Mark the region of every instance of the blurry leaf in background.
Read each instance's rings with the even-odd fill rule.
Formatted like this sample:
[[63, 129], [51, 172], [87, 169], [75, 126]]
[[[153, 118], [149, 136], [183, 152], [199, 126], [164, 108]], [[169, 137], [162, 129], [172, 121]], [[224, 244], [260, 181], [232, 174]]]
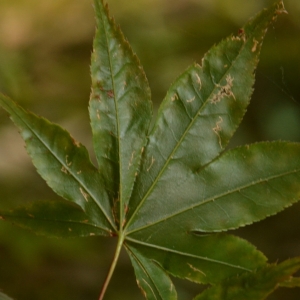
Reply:
[[13, 300], [11, 298], [4, 294], [0, 292], [0, 300]]
[[216, 286], [209, 288], [203, 293], [196, 297], [194, 300], [227, 300], [238, 299], [249, 300], [253, 299], [258, 300], [263, 300], [277, 288], [281, 283], [285, 284], [285, 281], [290, 281], [292, 287], [293, 280], [290, 280], [292, 276], [300, 267], [300, 258], [298, 257], [290, 260], [287, 260], [279, 264], [268, 265], [258, 269], [252, 273], [244, 274], [240, 277], [232, 278], [227, 281], [222, 285]]

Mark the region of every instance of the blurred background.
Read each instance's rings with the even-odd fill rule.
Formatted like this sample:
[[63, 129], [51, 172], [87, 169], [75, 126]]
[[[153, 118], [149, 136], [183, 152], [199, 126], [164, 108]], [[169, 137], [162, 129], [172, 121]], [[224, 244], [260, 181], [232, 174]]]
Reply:
[[[26, 108], [55, 122], [68, 129], [75, 138], [86, 145], [94, 158], [87, 107], [90, 89], [89, 64], [95, 25], [92, 0], [0, 0], [0, 91], [10, 96]], [[259, 0], [139, 0], [131, 1], [109, 0], [110, 9], [141, 61], [149, 80], [156, 109], [162, 100], [168, 88], [178, 75], [195, 61], [200, 63], [203, 55], [210, 47], [232, 33], [236, 33], [252, 15], [275, 1]], [[53, 300], [97, 300], [114, 251], [115, 241], [98, 238], [60, 240], [39, 237], [5, 223], [0, 222], [0, 288], [16, 300]], [[263, 140], [283, 140], [300, 141], [300, 0], [284, 0], [289, 14], [281, 16], [276, 24], [269, 31], [263, 47], [252, 101], [243, 122], [231, 142], [230, 147]], [[0, 109], [0, 208], [11, 208], [29, 201], [58, 199], [37, 174], [26, 153], [23, 142], [5, 112]], [[300, 203], [277, 215], [233, 233], [248, 239], [269, 257], [271, 263], [300, 255]], [[106, 296], [106, 300], [119, 299], [143, 299], [136, 285], [133, 270], [125, 253], [121, 259]], [[200, 291], [200, 287], [180, 280], [174, 280], [178, 287], [179, 299], [191, 299]], [[286, 299], [300, 299], [300, 289], [281, 289], [267, 299], [277, 300]]]

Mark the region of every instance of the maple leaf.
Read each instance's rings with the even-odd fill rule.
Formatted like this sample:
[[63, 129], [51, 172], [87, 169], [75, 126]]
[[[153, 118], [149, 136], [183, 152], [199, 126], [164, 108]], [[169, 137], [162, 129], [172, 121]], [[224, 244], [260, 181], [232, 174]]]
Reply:
[[[225, 151], [226, 147], [245, 114], [253, 90], [254, 76], [262, 43], [268, 27], [285, 10], [281, 1], [263, 11], [245, 25], [238, 35], [232, 35], [209, 50], [200, 64], [193, 64], [174, 81], [162, 103], [154, 124], [151, 129], [152, 109], [149, 85], [139, 61], [102, 1], [95, 1], [97, 27], [91, 64], [92, 86], [89, 108], [94, 145], [98, 166], [92, 164], [85, 147], [73, 139], [67, 131], [56, 125], [23, 109], [6, 96], [0, 95], [0, 104], [10, 115], [25, 141], [27, 150], [38, 172], [55, 192], [68, 201], [35, 202], [28, 206], [0, 213], [1, 219], [48, 236], [62, 237], [99, 235], [118, 238], [115, 255], [99, 299], [103, 297], [123, 246], [127, 251], [134, 267], [138, 284], [147, 299], [177, 299], [176, 291], [169, 274], [199, 283], [217, 285], [197, 299], [207, 299], [206, 295], [216, 295], [237, 284], [237, 277], [260, 281], [260, 288], [265, 289], [262, 295], [266, 295], [280, 282], [286, 281], [285, 267], [273, 267], [267, 264], [266, 257], [248, 242], [225, 232], [263, 219], [277, 213], [298, 200], [300, 193], [300, 144], [287, 142], [264, 142], [240, 147]], [[288, 276], [300, 267], [296, 258], [289, 266]], [[260, 279], [264, 273], [271, 274], [264, 282]]]

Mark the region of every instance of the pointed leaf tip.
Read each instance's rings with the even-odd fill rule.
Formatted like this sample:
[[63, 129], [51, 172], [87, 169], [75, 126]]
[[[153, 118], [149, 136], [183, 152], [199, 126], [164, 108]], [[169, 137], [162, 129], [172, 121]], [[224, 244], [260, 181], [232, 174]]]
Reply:
[[10, 115], [13, 121], [18, 128], [26, 144], [26, 149], [31, 158], [34, 165], [41, 176], [53, 190], [55, 192], [62, 197], [77, 204], [88, 214], [93, 216], [95, 224], [108, 232], [114, 229], [114, 223], [107, 194], [103, 186], [103, 181], [101, 175], [91, 162], [86, 148], [74, 140], [67, 131], [43, 118], [39, 117], [32, 113], [25, 110], [10, 99], [0, 94], [0, 104]]
[[[278, 13], [284, 10], [283, 5], [278, 2], [270, 8], [261, 12], [245, 25], [241, 35], [233, 37], [231, 36], [210, 49], [205, 55], [200, 66], [195, 64], [188, 68], [172, 85], [159, 109], [157, 118], [149, 137], [149, 141], [143, 155], [140, 173], [138, 175], [130, 203], [128, 226], [129, 230], [135, 230], [139, 227], [148, 226], [156, 222], [165, 221], [168, 215], [178, 214], [181, 202], [181, 208], [191, 201], [189, 194], [195, 192], [195, 201], [205, 190], [201, 190], [194, 185], [187, 183], [194, 180], [195, 174], [205, 168], [224, 151], [234, 133], [242, 120], [250, 101], [250, 97], [253, 91], [254, 75], [264, 37], [268, 26], [275, 20]], [[204, 185], [207, 179], [203, 176], [202, 180]], [[152, 214], [153, 209], [157, 214]]]
[[109, 15], [107, 7], [103, 5], [103, 1], [96, 1], [96, 8], [97, 28], [94, 40], [94, 48], [91, 65], [92, 89], [89, 108], [95, 152], [100, 170], [106, 170], [103, 174], [106, 186], [115, 205], [115, 218], [121, 225], [125, 219], [126, 209], [132, 191], [140, 161], [142, 149], [146, 143], [146, 137], [152, 114], [152, 104], [150, 98], [150, 90], [147, 79], [140, 63], [120, 29]]
[[288, 12], [285, 8], [284, 3], [284, 1], [279, 1], [277, 11], [276, 9], [276, 13], [279, 15], [280, 14], [288, 14]]
[[77, 237], [86, 237], [96, 235], [108, 236], [111, 234], [96, 224], [96, 223], [90, 215], [85, 214], [81, 208], [75, 204], [68, 201], [61, 200], [55, 201], [37, 201], [29, 205], [23, 207], [19, 207], [10, 211], [0, 211], [0, 219], [25, 229], [29, 230], [38, 235], [42, 235], [50, 237], [62, 238]]

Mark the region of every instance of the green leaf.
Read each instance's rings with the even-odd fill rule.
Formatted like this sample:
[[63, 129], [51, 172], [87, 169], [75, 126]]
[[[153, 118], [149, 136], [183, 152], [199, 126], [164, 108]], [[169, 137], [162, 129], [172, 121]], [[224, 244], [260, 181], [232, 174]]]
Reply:
[[246, 273], [239, 277], [235, 277], [225, 281], [223, 284], [212, 287], [208, 289], [194, 299], [195, 300], [249, 300], [263, 300], [278, 287], [281, 282], [285, 282], [290, 276], [300, 269], [300, 257], [285, 261], [278, 265], [274, 264], [266, 266], [252, 273]]
[[51, 188], [59, 195], [68, 200], [72, 201], [81, 207], [93, 222], [108, 235], [114, 228], [113, 218], [110, 207], [108, 196], [103, 186], [103, 181], [100, 174], [90, 161], [88, 153], [85, 147], [75, 141], [67, 132], [57, 125], [26, 111], [5, 96], [0, 95], [0, 104], [10, 115], [13, 121], [20, 130], [23, 138], [26, 144], [26, 148], [37, 170]]
[[99, 299], [102, 299], [117, 262], [123, 243], [131, 259], [139, 285], [147, 299], [177, 299], [176, 292], [168, 274], [205, 284], [219, 284], [204, 292], [200, 299], [213, 299], [224, 294], [239, 300], [245, 291], [257, 300], [274, 290], [278, 284], [296, 286], [299, 282], [290, 276], [299, 268], [299, 258], [277, 265], [266, 265], [266, 258], [254, 246], [239, 238], [223, 233], [206, 233], [237, 228], [262, 219], [281, 210], [297, 201], [300, 195], [300, 144], [281, 142], [255, 144], [225, 151], [226, 146], [243, 118], [253, 90], [254, 76], [263, 39], [268, 27], [284, 9], [282, 1], [276, 2], [271, 8], [264, 10], [242, 28], [237, 36], [231, 36], [212, 48], [203, 59], [201, 65], [193, 64], [171, 86], [160, 108], [152, 130], [148, 132], [152, 110], [148, 82], [137, 58], [112, 18], [102, 0], [95, 0], [97, 28], [91, 64], [92, 86], [89, 108], [94, 146], [99, 169], [92, 165], [86, 148], [72, 139], [68, 132], [46, 120], [24, 110], [5, 96], [0, 96], [0, 105], [4, 107], [20, 130], [28, 151], [39, 173], [56, 193], [72, 203], [62, 201], [33, 203], [31, 207], [20, 208], [10, 212], [0, 212], [0, 219], [9, 221], [38, 233], [60, 237], [102, 235], [119, 236], [114, 258]]
[[80, 237], [99, 235], [107, 235], [107, 232], [93, 223], [80, 207], [70, 202], [64, 201], [40, 201], [32, 203], [30, 206], [17, 208], [11, 211], [0, 211], [0, 220], [4, 220], [29, 230], [33, 231], [37, 234], [46, 235], [49, 237], [57, 237], [61, 238], [82, 236]]
[[174, 276], [200, 283], [217, 283], [228, 277], [254, 270], [259, 267], [263, 266], [266, 262], [265, 256], [249, 243], [242, 239], [237, 237], [225, 234], [198, 235], [191, 233], [180, 233], [170, 227], [168, 231], [148, 231], [149, 235], [142, 233], [140, 235], [136, 234], [132, 237], [128, 237], [126, 243], [131, 250], [134, 249], [142, 255], [155, 261], [161, 265], [167, 271]]
[[296, 287], [300, 287], [300, 278], [298, 277], [290, 277], [289, 279], [283, 282], [280, 282], [279, 286], [281, 287], [292, 288]]
[[92, 78], [92, 91], [90, 101], [90, 115], [93, 134], [94, 146], [100, 170], [103, 170], [106, 186], [114, 202], [116, 218], [122, 224], [137, 172], [143, 147], [146, 143], [146, 137], [152, 114], [152, 105], [150, 99], [150, 91], [146, 77], [139, 62], [119, 28], [115, 25], [114, 20], [109, 17], [108, 8], [104, 6], [103, 1], [96, 0], [95, 4], [97, 27], [96, 35], [94, 41], [94, 50], [92, 56], [91, 70]]
[[[274, 144], [262, 146], [248, 146], [230, 151], [224, 155], [218, 156], [240, 122], [248, 104], [254, 78], [253, 72], [258, 61], [259, 49], [268, 26], [283, 9], [281, 2], [264, 11], [246, 25], [241, 36], [228, 38], [210, 50], [205, 56], [201, 66], [192, 67], [180, 77], [171, 88], [160, 109], [156, 123], [149, 137], [149, 143], [146, 148], [144, 157], [131, 202], [127, 230], [128, 234], [161, 223], [160, 231], [169, 226], [175, 226], [174, 230], [220, 231], [238, 227], [261, 219], [277, 212], [296, 201], [299, 194], [298, 185], [286, 180], [289, 172], [294, 173], [293, 180], [297, 179], [297, 167], [291, 157], [298, 156], [298, 145]], [[280, 192], [270, 188], [266, 183], [272, 183], [272, 169], [281, 181], [280, 189], [284, 192], [293, 184], [293, 189], [287, 198], [279, 197]], [[275, 203], [270, 205], [266, 194], [280, 199]], [[279, 154], [284, 163], [276, 164]], [[256, 204], [253, 197], [259, 197]], [[270, 153], [270, 159], [267, 155], [274, 150], [276, 154]], [[177, 97], [173, 97], [175, 89]], [[243, 195], [243, 192], [253, 193]], [[237, 181], [232, 180], [233, 176]]]
[[[241, 30], [242, 34], [230, 37], [211, 49], [204, 57], [201, 66], [193, 65], [177, 79], [168, 92], [161, 106], [153, 129], [149, 137], [149, 141], [144, 154], [140, 173], [138, 177], [130, 204], [129, 219], [127, 227], [131, 230], [165, 219], [165, 211], [169, 214], [175, 213], [188, 205], [189, 199], [185, 186], [193, 177], [222, 152], [242, 119], [250, 99], [254, 77], [254, 71], [257, 64], [262, 42], [268, 27], [283, 10], [282, 2], [278, 2], [269, 9], [262, 12]], [[199, 203], [205, 190], [196, 189], [199, 196]], [[211, 185], [210, 178], [203, 178], [204, 184]]]
[[[300, 145], [284, 143], [265, 143], [238, 148], [224, 153], [224, 149], [242, 118], [248, 105], [254, 79], [253, 73], [257, 64], [261, 44], [267, 28], [284, 9], [281, 2], [261, 13], [244, 27], [240, 36], [228, 38], [210, 50], [203, 59], [202, 66], [194, 65], [178, 78], [169, 91], [160, 109], [143, 156], [140, 170], [129, 206], [129, 213], [125, 229], [127, 242], [144, 256], [155, 260], [172, 275], [203, 283], [217, 283], [228, 277], [255, 269], [264, 264], [266, 259], [260, 253], [246, 242], [224, 235], [194, 237], [191, 233], [195, 231], [220, 231], [236, 228], [264, 218], [279, 211], [296, 201], [300, 193], [299, 182], [299, 160], [293, 161], [290, 157], [298, 157]], [[279, 183], [279, 191], [274, 187]], [[282, 163], [276, 164], [279, 157]]]
[[[183, 179], [174, 177], [180, 174], [180, 168], [172, 167], [172, 173], [176, 175], [169, 179], [168, 185], [160, 185], [149, 197], [138, 213], [139, 219], [133, 224], [129, 233], [141, 231], [141, 235], [145, 234], [145, 228], [148, 232], [160, 230], [165, 231], [170, 228], [174, 231], [200, 231], [204, 232], [221, 231], [237, 228], [265, 218], [280, 211], [299, 200], [300, 194], [300, 143], [277, 142], [266, 142], [241, 147], [227, 151], [205, 167]], [[155, 214], [149, 213], [155, 211]]]
[[177, 296], [175, 288], [172, 282], [169, 277], [165, 272], [155, 261], [147, 259], [142, 255], [134, 248], [127, 245], [126, 249], [129, 255], [134, 268], [137, 280], [137, 283], [141, 290], [144, 296], [149, 300], [156, 300], [160, 299], [162, 300], [166, 299], [171, 300], [176, 300]]

